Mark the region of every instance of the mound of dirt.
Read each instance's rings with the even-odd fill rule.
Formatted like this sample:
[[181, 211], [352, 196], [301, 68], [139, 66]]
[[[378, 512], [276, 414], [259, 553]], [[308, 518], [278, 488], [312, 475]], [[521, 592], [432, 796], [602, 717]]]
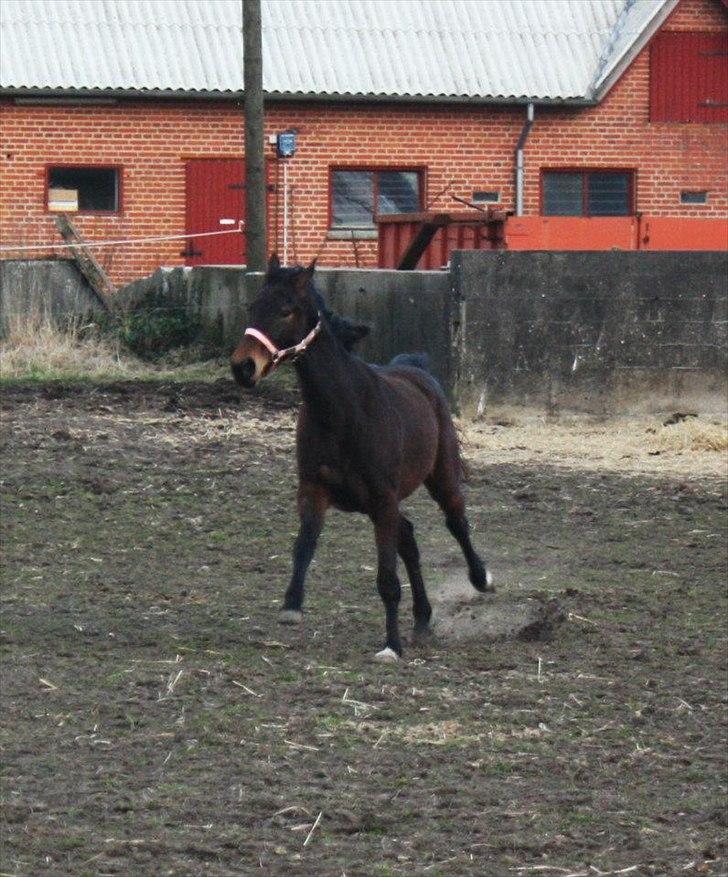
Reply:
[[433, 607], [433, 630], [438, 637], [455, 640], [477, 640], [496, 641], [507, 639], [536, 640], [550, 640], [555, 630], [565, 617], [565, 613], [555, 600], [545, 600], [535, 597], [514, 596], [504, 593], [481, 594], [475, 591], [465, 578], [454, 578], [447, 581], [440, 587], [432, 590], [431, 599]]

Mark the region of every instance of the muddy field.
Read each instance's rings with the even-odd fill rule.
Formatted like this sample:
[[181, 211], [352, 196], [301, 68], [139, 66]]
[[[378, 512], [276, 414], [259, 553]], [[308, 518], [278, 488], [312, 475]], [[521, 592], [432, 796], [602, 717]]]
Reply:
[[[726, 527], [725, 454], [663, 443], [659, 420], [609, 444], [605, 424], [542, 422], [529, 429], [513, 414], [464, 429], [470, 512], [476, 542], [489, 556], [501, 599], [557, 601], [566, 617], [551, 639], [487, 641], [465, 623], [423, 644], [409, 645], [399, 666], [373, 664], [371, 656], [381, 646], [383, 617], [374, 583], [375, 552], [369, 524], [359, 517], [331, 514], [311, 573], [305, 626], [291, 630], [275, 622], [295, 530], [292, 391], [273, 384], [242, 400], [231, 384], [19, 387], [5, 391], [2, 403], [3, 580], [2, 607], [2, 875], [304, 875], [310, 877], [410, 875], [726, 875]], [[419, 493], [407, 504], [418, 531], [426, 580], [440, 612], [463, 585], [463, 563], [433, 504]], [[409, 592], [405, 591], [402, 616], [409, 628]]]

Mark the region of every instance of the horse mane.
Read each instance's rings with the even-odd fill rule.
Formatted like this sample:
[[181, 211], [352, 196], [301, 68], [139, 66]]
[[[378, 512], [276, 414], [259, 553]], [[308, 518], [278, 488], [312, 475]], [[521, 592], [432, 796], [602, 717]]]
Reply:
[[[356, 344], [370, 333], [370, 328], [362, 324], [358, 324], [347, 318], [333, 312], [327, 305], [322, 295], [311, 280], [307, 290], [314, 300], [318, 310], [324, 320], [331, 330], [334, 336], [342, 345], [347, 352], [351, 352]], [[291, 267], [278, 266], [269, 271], [268, 276], [271, 281], [289, 284], [294, 283], [297, 276], [304, 272], [305, 268], [299, 265]]]

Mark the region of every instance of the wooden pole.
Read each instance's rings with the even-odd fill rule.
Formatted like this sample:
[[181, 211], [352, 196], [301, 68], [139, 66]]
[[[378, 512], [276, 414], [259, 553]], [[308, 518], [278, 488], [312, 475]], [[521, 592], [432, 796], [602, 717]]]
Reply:
[[244, 88], [245, 140], [246, 204], [245, 232], [246, 236], [246, 260], [248, 271], [264, 271], [267, 260], [266, 231], [266, 205], [264, 139], [264, 109], [262, 75], [262, 33], [260, 0], [242, 0], [243, 6]]
[[116, 288], [93, 255], [90, 249], [86, 247], [83, 239], [70, 219], [66, 214], [61, 213], [54, 217], [54, 223], [64, 241], [71, 245], [69, 249], [81, 272], [88, 282], [97, 299], [107, 313], [112, 313], [112, 303]]

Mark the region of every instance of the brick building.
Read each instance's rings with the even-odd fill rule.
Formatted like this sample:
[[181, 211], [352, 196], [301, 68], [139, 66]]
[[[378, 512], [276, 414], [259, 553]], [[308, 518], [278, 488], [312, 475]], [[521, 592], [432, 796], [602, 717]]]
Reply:
[[[478, 205], [496, 204], [521, 216], [510, 224], [512, 246], [528, 246], [538, 216], [704, 218], [714, 241], [728, 230], [728, 11], [727, 0], [441, 0], [294, 0], [284, 3], [263, 0], [269, 200], [269, 246], [296, 262], [318, 256], [322, 265], [377, 265], [375, 213], [464, 209], [457, 197]], [[94, 0], [5, 0], [0, 9], [0, 233], [2, 258], [47, 255], [51, 250], [9, 250], [10, 245], [38, 246], [60, 240], [53, 224], [54, 212], [66, 210], [87, 241], [151, 238], [234, 229], [243, 215], [243, 131], [240, 5], [236, 0], [144, 0]], [[106, 247], [99, 258], [116, 281], [126, 281], [165, 265], [241, 262], [244, 257], [244, 236], [235, 233], [205, 238], [158, 240]], [[280, 157], [277, 134], [295, 131], [295, 155]], [[563, 232], [554, 245], [567, 249], [576, 241]], [[519, 139], [524, 162], [520, 184], [516, 168]]]

